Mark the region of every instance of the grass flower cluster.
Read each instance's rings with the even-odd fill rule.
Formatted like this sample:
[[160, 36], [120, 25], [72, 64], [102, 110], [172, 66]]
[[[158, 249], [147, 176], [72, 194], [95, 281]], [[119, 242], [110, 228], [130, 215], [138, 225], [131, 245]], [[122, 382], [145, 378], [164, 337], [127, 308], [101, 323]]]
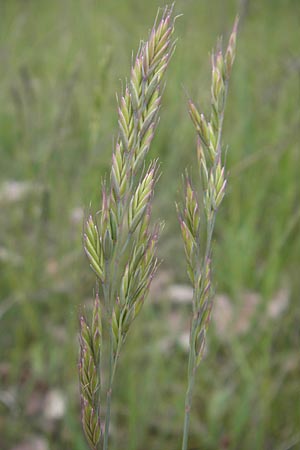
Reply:
[[[112, 159], [112, 165], [109, 185], [102, 184], [102, 206], [98, 217], [89, 217], [86, 223], [84, 238], [84, 247], [91, 266], [96, 275], [103, 294], [103, 315], [99, 318], [100, 306], [98, 298], [98, 286], [93, 315], [92, 324], [88, 326], [86, 318], [81, 318], [81, 335], [80, 380], [82, 403], [82, 421], [87, 439], [92, 449], [102, 448], [106, 450], [108, 446], [111, 400], [114, 376], [120, 351], [132, 322], [138, 314], [148, 293], [151, 281], [157, 266], [156, 247], [161, 225], [157, 223], [152, 227], [150, 223], [152, 198], [158, 174], [158, 161], [151, 161], [146, 168], [145, 159], [151, 144], [158, 121], [162, 94], [162, 81], [175, 47], [175, 43], [173, 39], [174, 21], [171, 8], [166, 8], [159, 22], [155, 24], [147, 41], [141, 43], [131, 71], [131, 75], [118, 102], [118, 117], [119, 133]], [[106, 394], [105, 424], [102, 428], [100, 411], [102, 387], [99, 364], [102, 345], [101, 338], [101, 322], [104, 318], [109, 329], [109, 373]]]
[[185, 200], [182, 209], [179, 208], [179, 218], [187, 262], [187, 270], [193, 289], [193, 313], [190, 334], [190, 344], [188, 368], [188, 385], [185, 404], [185, 415], [182, 450], [187, 450], [189, 424], [192, 396], [196, 372], [203, 356], [206, 333], [210, 319], [212, 304], [211, 281], [211, 266], [212, 238], [218, 209], [224, 197], [227, 180], [225, 173], [225, 168], [222, 157], [222, 134], [224, 114], [229, 80], [235, 55], [237, 27], [238, 22], [236, 19], [225, 55], [219, 48], [212, 56], [211, 111], [209, 121], [199, 111], [192, 101], [189, 102], [189, 112], [197, 133], [197, 151], [200, 186], [195, 189], [187, 172], [185, 186]]
[[[112, 158], [112, 164], [109, 182], [102, 183], [102, 202], [100, 212], [94, 216], [90, 215], [85, 224], [84, 248], [91, 267], [97, 277], [96, 292], [91, 321], [82, 315], [80, 323], [80, 355], [79, 370], [82, 405], [82, 424], [91, 450], [108, 449], [112, 390], [119, 355], [131, 324], [138, 314], [148, 293], [151, 282], [157, 267], [156, 248], [161, 226], [159, 222], [151, 227], [151, 207], [154, 189], [158, 176], [158, 161], [152, 161], [146, 166], [145, 159], [150, 147], [158, 121], [162, 94], [162, 81], [175, 47], [173, 36], [174, 20], [172, 8], [165, 8], [160, 21], [156, 21], [147, 41], [142, 42], [132, 67], [130, 77], [118, 102], [118, 136]], [[212, 59], [211, 115], [209, 121], [201, 114], [193, 103], [189, 101], [189, 112], [197, 132], [197, 149], [201, 186], [195, 190], [190, 175], [186, 174], [184, 203], [178, 210], [187, 261], [188, 274], [193, 287], [193, 314], [191, 326], [188, 371], [188, 388], [186, 396], [184, 430], [182, 450], [187, 450], [190, 410], [196, 371], [202, 358], [205, 344], [205, 336], [212, 306], [211, 283], [211, 246], [216, 214], [224, 196], [226, 184], [225, 168], [222, 159], [222, 130], [228, 83], [234, 58], [237, 26], [236, 21], [225, 55], [220, 48]], [[102, 338], [102, 321], [108, 329], [109, 337], [108, 354], [104, 356]], [[102, 357], [107, 357], [109, 370], [106, 384], [101, 381]]]

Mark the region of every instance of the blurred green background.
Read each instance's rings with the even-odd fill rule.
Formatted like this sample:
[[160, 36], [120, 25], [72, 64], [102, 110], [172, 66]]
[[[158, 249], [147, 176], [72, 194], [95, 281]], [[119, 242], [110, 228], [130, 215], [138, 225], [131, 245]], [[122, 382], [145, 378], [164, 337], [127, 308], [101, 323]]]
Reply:
[[[215, 311], [209, 333], [206, 357], [199, 371], [193, 407], [190, 449], [279, 450], [300, 449], [300, 307], [299, 303], [300, 217], [299, 149], [300, 143], [300, 0], [176, 0], [176, 13], [184, 15], [176, 23], [177, 49], [169, 69], [159, 128], [151, 150], [152, 157], [160, 157], [162, 173], [156, 193], [155, 214], [167, 222], [158, 248], [163, 261], [144, 310], [135, 323], [122, 353], [114, 391], [111, 449], [144, 450], [178, 450], [181, 440], [187, 357], [186, 342], [190, 308], [190, 294], [174, 204], [177, 198], [183, 169], [195, 165], [195, 134], [186, 110], [186, 92], [206, 110], [209, 106], [210, 72], [209, 54], [220, 34], [227, 40], [236, 12], [241, 18], [236, 61], [230, 86], [223, 141], [228, 144], [227, 165], [229, 176], [227, 194], [218, 217], [214, 243], [214, 283], [216, 294]], [[78, 319], [81, 306], [90, 304], [95, 280], [83, 255], [81, 237], [83, 218], [91, 203], [93, 211], [99, 207], [100, 178], [109, 168], [117, 122], [115, 93], [120, 91], [129, 72], [132, 52], [151, 27], [161, 1], [129, 0], [0, 0], [0, 7], [0, 357], [0, 450], [87, 449], [81, 429], [76, 367]]]

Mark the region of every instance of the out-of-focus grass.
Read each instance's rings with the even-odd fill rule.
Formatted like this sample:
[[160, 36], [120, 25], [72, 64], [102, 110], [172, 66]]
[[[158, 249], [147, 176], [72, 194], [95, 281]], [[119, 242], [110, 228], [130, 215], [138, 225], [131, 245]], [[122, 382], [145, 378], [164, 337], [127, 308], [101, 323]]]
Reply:
[[[0, 191], [0, 289], [0, 448], [10, 449], [30, 435], [45, 435], [51, 449], [71, 448], [81, 450], [86, 449], [80, 428], [76, 365], [77, 349], [76, 337], [79, 307], [92, 295], [93, 280], [81, 251], [82, 208], [98, 207], [100, 179], [109, 166], [116, 119], [114, 93], [119, 90], [129, 69], [131, 51], [150, 26], [160, 2], [71, 0], [47, 1], [1, 1], [0, 46], [0, 152], [1, 156]], [[221, 336], [213, 326], [210, 331], [207, 356], [200, 370], [192, 420], [191, 447], [242, 449], [283, 449], [299, 447], [300, 406], [297, 398], [299, 391], [299, 258], [300, 250], [299, 217], [299, 81], [300, 77], [299, 24], [300, 5], [297, 0], [250, 1], [242, 20], [225, 124], [225, 140], [230, 143], [227, 159], [229, 178], [227, 195], [220, 213], [215, 240], [214, 280], [217, 292], [228, 293], [233, 306], [242, 304], [246, 291], [258, 292], [262, 299], [245, 333]], [[195, 140], [186, 109], [186, 91], [205, 106], [209, 97], [209, 53], [217, 36], [230, 30], [238, 5], [234, 0], [186, 1], [177, 1], [176, 10], [185, 14], [177, 23], [178, 47], [169, 71], [161, 122], [151, 155], [160, 157], [163, 172], [157, 192], [156, 213], [167, 222], [160, 249], [163, 259], [162, 272], [168, 271], [175, 282], [186, 282], [186, 277], [174, 205], [183, 168], [195, 162]], [[180, 447], [187, 354], [177, 346], [165, 346], [165, 338], [172, 330], [170, 303], [159, 290], [154, 294], [162, 297], [159, 304], [148, 303], [127, 342], [116, 381], [112, 448], [172, 450]], [[56, 424], [43, 417], [45, 395], [54, 388], [61, 389], [67, 401], [67, 412]], [[267, 318], [266, 310], [280, 287], [289, 292], [289, 308], [276, 319]], [[188, 322], [187, 310], [179, 311]]]

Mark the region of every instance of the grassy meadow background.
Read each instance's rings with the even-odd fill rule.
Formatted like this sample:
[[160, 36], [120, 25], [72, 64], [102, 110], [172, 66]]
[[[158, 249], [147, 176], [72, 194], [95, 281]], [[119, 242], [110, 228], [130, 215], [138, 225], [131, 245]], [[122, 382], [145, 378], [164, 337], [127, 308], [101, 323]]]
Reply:
[[[159, 128], [151, 150], [152, 157], [160, 157], [162, 173], [156, 193], [155, 214], [166, 222], [159, 248], [162, 264], [143, 312], [135, 323], [122, 353], [114, 392], [111, 449], [144, 450], [179, 450], [181, 440], [187, 357], [186, 342], [190, 308], [190, 294], [174, 204], [177, 199], [184, 167], [196, 165], [195, 134], [186, 107], [187, 92], [205, 110], [209, 107], [210, 71], [209, 53], [220, 34], [227, 38], [237, 10], [241, 18], [236, 61], [231, 82], [225, 119], [224, 142], [229, 145], [227, 156], [229, 179], [227, 193], [218, 217], [214, 243], [214, 283], [216, 294], [215, 311], [208, 338], [207, 354], [198, 374], [192, 417], [190, 449], [279, 450], [300, 449], [300, 226], [300, 160], [300, 0], [176, 0], [176, 13], [184, 15], [176, 22], [177, 49], [169, 69]], [[161, 1], [127, 0], [0, 0], [0, 397], [0, 450], [87, 450], [81, 428], [77, 368], [78, 315], [83, 304], [90, 305], [95, 280], [83, 253], [81, 236], [84, 213], [99, 208], [100, 179], [109, 168], [117, 121], [115, 96], [129, 72], [132, 52], [151, 27]]]

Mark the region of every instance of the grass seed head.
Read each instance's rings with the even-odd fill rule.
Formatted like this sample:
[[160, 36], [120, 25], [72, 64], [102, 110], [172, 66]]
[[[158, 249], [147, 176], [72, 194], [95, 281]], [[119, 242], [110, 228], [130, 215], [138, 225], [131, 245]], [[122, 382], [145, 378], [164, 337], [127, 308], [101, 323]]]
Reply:
[[[171, 7], [165, 9], [159, 22], [155, 22], [148, 39], [140, 44], [136, 57], [133, 62], [129, 79], [126, 83], [124, 91], [118, 99], [118, 133], [112, 159], [109, 185], [102, 184], [102, 203], [97, 222], [91, 215], [86, 222], [84, 237], [84, 247], [92, 269], [96, 273], [103, 296], [110, 337], [109, 358], [110, 365], [103, 442], [103, 450], [107, 450], [108, 443], [111, 389], [116, 365], [120, 350], [133, 321], [137, 316], [144, 302], [157, 266], [156, 249], [160, 226], [156, 225], [152, 230], [150, 224], [152, 199], [157, 176], [157, 161], [152, 162], [147, 166], [145, 159], [150, 148], [159, 119], [163, 87], [163, 79], [175, 47], [173, 36], [174, 20]], [[79, 373], [82, 403], [82, 421], [84, 430], [91, 449], [99, 449], [101, 436], [100, 417], [100, 372], [102, 339], [100, 302], [97, 296], [95, 301], [91, 326], [84, 316], [81, 321]]]
[[204, 352], [206, 331], [209, 323], [212, 304], [211, 293], [211, 258], [212, 238], [217, 211], [224, 197], [227, 182], [224, 165], [222, 163], [222, 131], [226, 99], [229, 79], [235, 54], [237, 25], [236, 19], [225, 55], [221, 49], [220, 44], [217, 51], [212, 56], [211, 107], [210, 120], [209, 122], [190, 99], [188, 103], [188, 110], [197, 135], [197, 154], [201, 189], [199, 199], [190, 181], [190, 177], [186, 175], [184, 205], [178, 214], [187, 262], [187, 271], [194, 289], [193, 306], [194, 315], [192, 321], [190, 340], [190, 362], [189, 367], [194, 369], [189, 371], [189, 377], [200, 363]]

